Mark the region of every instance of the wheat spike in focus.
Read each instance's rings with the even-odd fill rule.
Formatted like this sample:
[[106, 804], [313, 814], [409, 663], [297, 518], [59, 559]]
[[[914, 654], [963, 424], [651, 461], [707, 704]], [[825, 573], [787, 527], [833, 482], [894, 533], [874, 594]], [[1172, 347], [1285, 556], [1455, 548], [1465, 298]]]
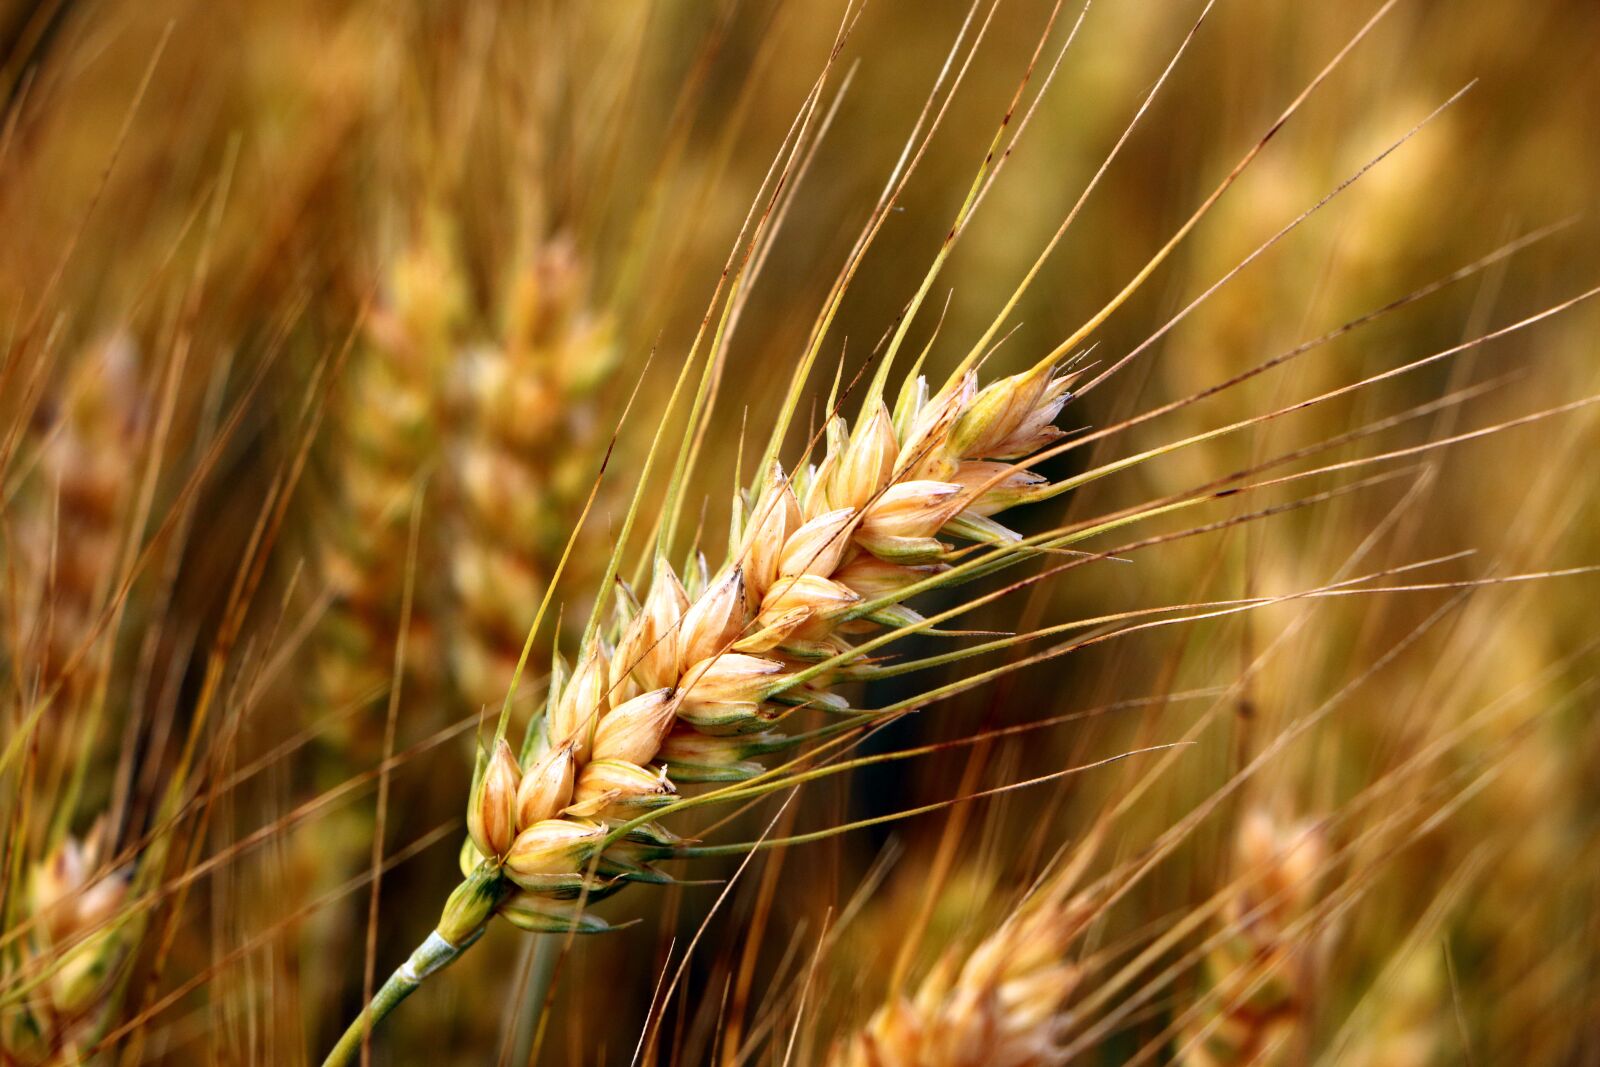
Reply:
[[[620, 621], [614, 643], [598, 636], [582, 648], [568, 678], [558, 667], [546, 714], [544, 743], [525, 769], [505, 741], [498, 742], [468, 810], [473, 854], [463, 856], [469, 870], [483, 863], [503, 871], [524, 891], [519, 900], [542, 923], [531, 897], [596, 896], [649, 873], [633, 846], [614, 846], [601, 855], [598, 882], [585, 881], [584, 868], [612, 822], [630, 818], [676, 791], [673, 779], [694, 781], [747, 775], [770, 730], [797, 707], [815, 704], [843, 706], [825, 678], [794, 684], [794, 674], [812, 661], [849, 653], [848, 633], [906, 620], [906, 608], [859, 620], [846, 618], [853, 607], [880, 595], [897, 593], [943, 569], [941, 532], [997, 541], [1016, 536], [988, 517], [1021, 499], [1043, 479], [1009, 471], [995, 461], [1029, 454], [1058, 436], [1051, 423], [1065, 400], [1067, 381], [1045, 369], [1008, 378], [980, 393], [969, 371], [932, 398], [920, 382], [899, 428], [881, 401], [850, 431], [839, 417], [830, 422], [827, 457], [795, 485], [776, 465], [751, 507], [734, 560], [691, 592], [667, 562], [658, 559], [649, 594]], [[661, 846], [661, 831], [645, 827], [632, 845]]]
[[[777, 726], [798, 708], [848, 709], [832, 686], [847, 679], [855, 653], [849, 635], [915, 622], [921, 617], [898, 602], [949, 571], [947, 535], [993, 545], [1015, 544], [1019, 537], [991, 517], [1052, 488], [1043, 478], [1008, 465], [1061, 438], [1054, 425], [1072, 379], [1048, 361], [979, 390], [975, 372], [963, 368], [936, 392], [920, 377], [907, 380], [894, 415], [874, 388], [853, 431], [840, 416], [829, 420], [825, 457], [792, 479], [774, 462], [757, 494], [736, 500], [731, 559], [712, 575], [688, 568], [688, 581], [658, 556], [648, 594], [636, 602], [623, 587], [620, 609], [608, 630], [590, 633], [570, 670], [558, 656], [543, 712], [519, 753], [497, 737], [475, 777], [460, 864], [467, 880], [452, 895], [434, 932], [377, 994], [369, 1011], [380, 1018], [476, 940], [496, 913], [530, 931], [604, 930], [608, 924], [559, 902], [600, 900], [632, 882], [669, 881], [652, 863], [678, 855], [679, 838], [649, 816], [651, 808], [670, 802], [680, 781], [739, 781], [762, 771], [753, 757], [789, 744]], [[358, 1018], [329, 1056], [329, 1063], [347, 1062], [361, 1043], [364, 1021]]]

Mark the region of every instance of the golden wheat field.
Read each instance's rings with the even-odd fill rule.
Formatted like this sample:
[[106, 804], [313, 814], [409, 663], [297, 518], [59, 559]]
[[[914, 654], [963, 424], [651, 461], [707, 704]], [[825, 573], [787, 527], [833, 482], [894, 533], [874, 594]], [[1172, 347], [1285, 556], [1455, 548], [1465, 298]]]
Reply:
[[1180, 1064], [1184, 1067], [1600, 1067], [1600, 6], [1589, 0], [957, 0], [0, 0], [0, 1066], [402, 1064], [911, 1067]]

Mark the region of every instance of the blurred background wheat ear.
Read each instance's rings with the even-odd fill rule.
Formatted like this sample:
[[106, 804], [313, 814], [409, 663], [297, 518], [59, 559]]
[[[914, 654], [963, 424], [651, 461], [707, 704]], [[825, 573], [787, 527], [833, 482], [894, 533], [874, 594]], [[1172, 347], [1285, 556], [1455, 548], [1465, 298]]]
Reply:
[[1249, 0], [1149, 4], [832, 2], [383, 4], [363, 0], [0, 0], [0, 1065], [233, 1063], [1031, 1065], [1056, 1063], [1401, 1067], [1600, 1064], [1600, 663], [1591, 608], [1600, 592], [1600, 298], [1600, 8], [1587, 0], [1287, 4]]

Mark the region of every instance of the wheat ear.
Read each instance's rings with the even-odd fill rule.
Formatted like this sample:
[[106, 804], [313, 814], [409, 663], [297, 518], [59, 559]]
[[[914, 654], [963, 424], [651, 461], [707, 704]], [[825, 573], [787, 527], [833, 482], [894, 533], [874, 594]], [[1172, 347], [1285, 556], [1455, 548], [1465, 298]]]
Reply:
[[[494, 914], [531, 931], [602, 930], [605, 924], [559, 903], [599, 899], [635, 881], [666, 881], [652, 862], [684, 853], [676, 836], [656, 823], [652, 810], [670, 802], [679, 782], [748, 780], [763, 770], [752, 758], [790, 743], [776, 727], [799, 707], [848, 710], [833, 688], [856, 653], [850, 635], [920, 624], [920, 617], [897, 601], [952, 574], [948, 536], [1010, 546], [1021, 540], [992, 517], [1045, 486], [1042, 478], [1007, 466], [1060, 438], [1052, 423], [1066, 400], [1070, 378], [1047, 363], [979, 390], [974, 371], [961, 372], [934, 393], [920, 377], [906, 383], [896, 417], [875, 391], [853, 431], [841, 417], [829, 420], [825, 459], [793, 479], [774, 463], [758, 492], [738, 500], [730, 560], [712, 576], [691, 570], [687, 582], [660, 556], [647, 594], [637, 602], [625, 592], [610, 628], [591, 627], [570, 670], [558, 659], [544, 714], [531, 727], [519, 754], [500, 736], [480, 764], [468, 809], [469, 840], [461, 857], [468, 880], [447, 905], [440, 927], [376, 997], [369, 1013], [374, 1022], [475, 939]], [[344, 1063], [369, 1022], [364, 1013], [327, 1062]]]
[[946, 956], [910, 995], [881, 1006], [865, 1027], [835, 1045], [827, 1058], [828, 1067], [1032, 1067], [1059, 1062], [1059, 1034], [1069, 1002], [1081, 979], [1081, 969], [1069, 959], [1069, 949], [1094, 911], [1084, 898], [1047, 892], [1026, 901], [964, 958]]

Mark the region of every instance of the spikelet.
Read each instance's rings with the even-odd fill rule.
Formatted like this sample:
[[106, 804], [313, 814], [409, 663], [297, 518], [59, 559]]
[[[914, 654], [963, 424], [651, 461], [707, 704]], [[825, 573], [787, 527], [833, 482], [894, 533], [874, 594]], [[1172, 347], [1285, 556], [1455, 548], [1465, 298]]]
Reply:
[[909, 997], [881, 1006], [864, 1028], [835, 1044], [827, 1058], [828, 1067], [1032, 1067], [1063, 1062], [1058, 1039], [1068, 1005], [1081, 980], [1080, 968], [1068, 959], [1068, 951], [1090, 913], [1081, 897], [1064, 901], [1050, 900], [1026, 903], [963, 959], [946, 956]]
[[1305, 940], [1289, 929], [1313, 905], [1316, 885], [1326, 851], [1321, 835], [1308, 825], [1285, 827], [1264, 811], [1252, 810], [1242, 818], [1235, 841], [1236, 881], [1223, 908], [1224, 935], [1205, 960], [1209, 988], [1203, 1012], [1179, 1039], [1183, 1062], [1190, 1067], [1231, 1067], [1235, 1065], [1284, 1063], [1292, 1052], [1290, 1040], [1305, 1008], [1302, 975]]
[[28, 1067], [82, 1063], [82, 1048], [92, 1043], [113, 1015], [116, 990], [138, 935], [138, 920], [115, 922], [130, 885], [129, 871], [102, 872], [108, 849], [101, 823], [83, 839], [66, 838], [32, 870], [24, 897], [20, 928], [27, 931], [19, 950], [0, 957], [0, 979], [10, 989], [14, 981], [32, 983], [32, 995], [7, 1010], [0, 1025], [0, 1062]]
[[[588, 310], [586, 273], [570, 241], [558, 238], [543, 244], [515, 280], [501, 338], [465, 351], [452, 369], [452, 392], [458, 396], [450, 461], [457, 521], [448, 538], [455, 613], [450, 650], [458, 686], [468, 707], [498, 704], [505, 696], [532, 617], [596, 471], [604, 437], [592, 410], [592, 395], [615, 361], [611, 321]], [[568, 563], [567, 579], [576, 590], [589, 587], [595, 553], [578, 553]]]

